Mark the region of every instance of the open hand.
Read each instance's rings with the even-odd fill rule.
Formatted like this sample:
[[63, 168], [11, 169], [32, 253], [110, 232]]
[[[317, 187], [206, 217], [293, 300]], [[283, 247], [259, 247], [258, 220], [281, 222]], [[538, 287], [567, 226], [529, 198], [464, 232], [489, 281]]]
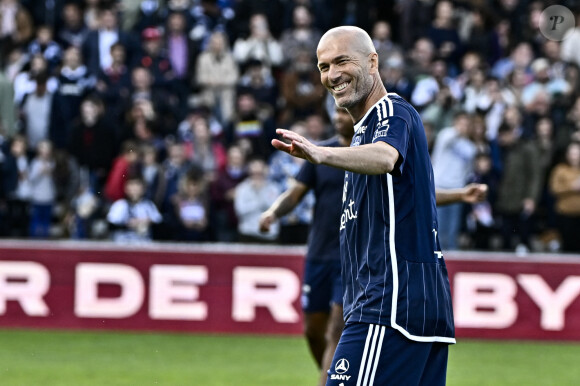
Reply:
[[289, 144], [277, 139], [272, 140], [272, 146], [293, 156], [307, 160], [315, 164], [321, 164], [322, 153], [321, 148], [312, 143], [304, 137], [292, 131], [281, 129], [277, 129], [276, 132], [285, 139], [290, 140]]

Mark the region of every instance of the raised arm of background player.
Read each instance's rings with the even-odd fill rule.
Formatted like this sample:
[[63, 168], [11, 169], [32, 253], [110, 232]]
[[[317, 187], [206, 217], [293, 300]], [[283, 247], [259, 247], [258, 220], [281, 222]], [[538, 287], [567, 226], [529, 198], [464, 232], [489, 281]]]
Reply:
[[261, 232], [265, 232], [269, 231], [270, 226], [281, 217], [289, 213], [298, 205], [309, 189], [308, 186], [294, 179], [291, 186], [276, 199], [269, 209], [262, 213], [259, 223]]
[[466, 187], [455, 189], [436, 189], [436, 204], [439, 206], [460, 202], [469, 203], [475, 203], [483, 201], [487, 195], [488, 186], [485, 184], [472, 183], [465, 186]]

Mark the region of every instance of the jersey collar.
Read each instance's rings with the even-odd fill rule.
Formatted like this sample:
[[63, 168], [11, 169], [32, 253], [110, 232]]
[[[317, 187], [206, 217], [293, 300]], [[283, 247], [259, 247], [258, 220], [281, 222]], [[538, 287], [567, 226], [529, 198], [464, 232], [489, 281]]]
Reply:
[[362, 124], [367, 118], [368, 116], [379, 103], [384, 100], [388, 98], [388, 96], [398, 96], [398, 94], [396, 93], [387, 93], [387, 94], [378, 100], [372, 107], [368, 109], [364, 116], [360, 120], [355, 123], [354, 127], [354, 131], [355, 135], [358, 134], [360, 128], [361, 128]]

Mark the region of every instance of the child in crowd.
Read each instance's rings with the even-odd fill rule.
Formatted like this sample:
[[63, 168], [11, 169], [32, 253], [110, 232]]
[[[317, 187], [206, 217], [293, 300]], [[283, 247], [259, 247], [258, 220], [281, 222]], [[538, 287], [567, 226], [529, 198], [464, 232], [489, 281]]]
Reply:
[[144, 183], [141, 177], [133, 176], [126, 180], [125, 185], [125, 197], [114, 202], [107, 215], [107, 220], [113, 232], [113, 240], [120, 242], [146, 242], [151, 240], [151, 228], [152, 224], [162, 222], [162, 217], [154, 203], [144, 197], [145, 188]]
[[11, 237], [25, 237], [29, 231], [28, 227], [30, 190], [29, 175], [29, 162], [27, 156], [27, 140], [25, 136], [17, 135], [11, 140], [9, 151], [1, 165], [4, 194], [6, 195], [6, 211], [4, 221], [5, 233]]
[[178, 194], [173, 199], [176, 213], [179, 220], [180, 230], [179, 240], [186, 241], [207, 241], [208, 219], [207, 185], [202, 173], [194, 168], [180, 179]]
[[56, 190], [53, 173], [54, 173], [55, 164], [51, 142], [47, 140], [41, 140], [37, 147], [37, 155], [32, 161], [30, 169], [29, 179], [31, 192], [30, 197], [31, 206], [30, 221], [30, 236], [40, 238], [48, 238], [52, 219], [52, 211], [56, 196]]

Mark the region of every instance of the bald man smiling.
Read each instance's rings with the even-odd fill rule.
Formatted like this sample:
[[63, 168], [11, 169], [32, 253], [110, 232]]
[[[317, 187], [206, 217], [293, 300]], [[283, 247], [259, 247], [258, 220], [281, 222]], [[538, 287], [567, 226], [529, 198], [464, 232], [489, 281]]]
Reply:
[[298, 134], [280, 129], [276, 132], [289, 143], [274, 139], [271, 144], [278, 149], [316, 164], [322, 164], [345, 170], [340, 227], [344, 319], [346, 323], [328, 373], [326, 385], [445, 385], [448, 345], [455, 342], [452, 307], [447, 271], [437, 236], [436, 198], [431, 165], [423, 125], [416, 110], [397, 94], [387, 92], [379, 76], [379, 59], [369, 35], [358, 27], [337, 27], [323, 34], [317, 49], [318, 65], [322, 83], [333, 96], [337, 106], [347, 109], [355, 123], [354, 134], [350, 147], [331, 147], [317, 146]]

